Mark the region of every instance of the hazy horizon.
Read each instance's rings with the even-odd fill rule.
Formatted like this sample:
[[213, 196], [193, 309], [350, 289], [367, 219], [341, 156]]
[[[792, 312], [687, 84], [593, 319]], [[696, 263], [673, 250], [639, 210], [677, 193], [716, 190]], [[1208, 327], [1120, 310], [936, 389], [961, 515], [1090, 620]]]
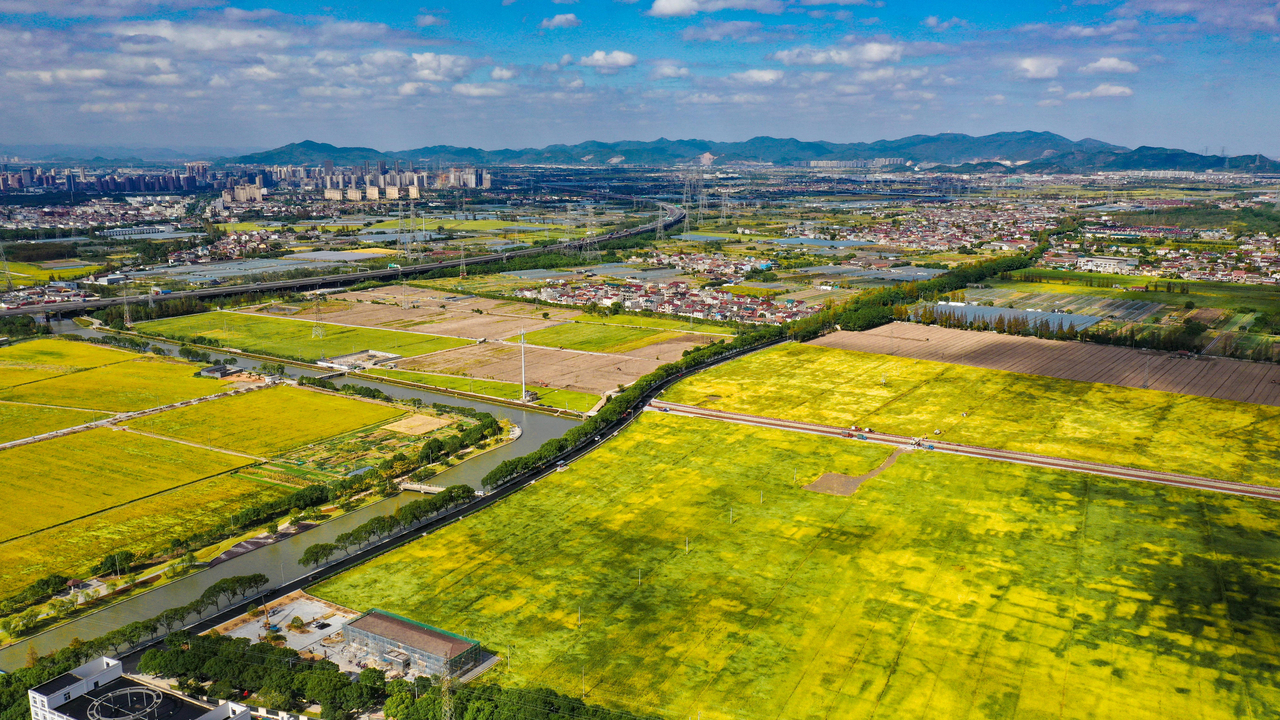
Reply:
[[10, 50], [0, 87], [13, 101], [0, 106], [1, 143], [155, 147], [275, 147], [304, 140], [383, 149], [451, 145], [491, 149], [665, 138], [737, 141], [763, 136], [848, 143], [952, 132], [974, 135], [1043, 129], [1074, 139], [1089, 137], [1129, 147], [1153, 145], [1199, 152], [1280, 156], [1276, 119], [1280, 112], [1274, 56], [1280, 47], [1280, 11], [1268, 0], [1121, 1], [966, 5], [886, 0], [493, 0], [468, 3], [449, 0], [430, 8], [372, 5], [321, 9], [292, 0], [229, 3], [221, 0], [3, 0], [0, 4], [0, 36]]

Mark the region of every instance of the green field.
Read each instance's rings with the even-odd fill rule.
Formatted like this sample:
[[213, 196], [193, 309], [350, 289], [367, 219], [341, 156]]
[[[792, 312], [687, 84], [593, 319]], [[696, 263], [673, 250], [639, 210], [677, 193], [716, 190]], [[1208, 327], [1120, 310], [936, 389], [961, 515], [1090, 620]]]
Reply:
[[97, 265], [91, 265], [75, 268], [56, 269], [46, 270], [38, 265], [15, 262], [8, 262], [8, 274], [0, 267], [0, 281], [10, 278], [15, 286], [24, 286], [43, 285], [52, 280], [73, 280], [96, 272], [102, 268]]
[[[375, 368], [365, 371], [372, 375], [460, 391], [471, 392], [494, 397], [514, 400], [520, 398], [520, 385], [516, 383], [431, 374], [411, 371]], [[601, 398], [597, 395], [560, 389], [546, 388], [530, 385], [527, 387], [539, 393], [539, 399], [535, 404], [550, 407], [585, 412], [592, 409]]]
[[6, 520], [0, 528], [0, 542], [75, 519], [248, 464], [243, 458], [117, 430], [96, 429], [0, 451], [0, 476], [3, 480]]
[[[582, 351], [609, 353], [621, 353], [682, 337], [683, 333], [621, 326], [571, 322], [524, 334], [527, 344]], [[511, 342], [518, 342], [519, 337], [506, 339]]]
[[140, 323], [135, 328], [143, 333], [178, 339], [196, 336], [216, 339], [227, 347], [289, 359], [311, 361], [368, 349], [394, 353], [408, 357], [471, 344], [469, 340], [398, 331], [350, 327], [323, 323], [324, 338], [313, 338], [313, 323], [299, 320], [273, 318], [232, 312], [210, 312]]
[[856, 425], [894, 434], [935, 437], [952, 442], [1278, 486], [1280, 480], [1280, 408], [1148, 390], [1082, 382], [789, 343], [700, 373], [667, 391], [663, 400], [754, 414], [840, 426]]
[[0, 348], [0, 388], [5, 388], [138, 358], [138, 354], [88, 343], [53, 338], [41, 338]]
[[193, 377], [199, 366], [184, 361], [131, 354], [128, 361], [28, 383], [0, 392], [0, 400], [115, 412], [125, 412], [157, 407], [184, 400], [216, 394], [224, 390], [225, 384], [219, 380]]
[[907, 454], [848, 499], [800, 490], [824, 471], [857, 474], [880, 463], [887, 447], [647, 412], [633, 427], [580, 461], [484, 511], [312, 588], [321, 597], [360, 610], [377, 607], [476, 638], [512, 660], [489, 671], [494, 682], [554, 688], [605, 706], [682, 718], [1113, 718], [1146, 719], [1272, 717], [1280, 702], [1275, 636], [1280, 627], [1279, 504], [919, 451]]
[[336, 435], [393, 419], [404, 414], [401, 410], [381, 404], [287, 386], [265, 389], [147, 416], [125, 424], [137, 430], [259, 456], [271, 456]]
[[57, 430], [87, 423], [107, 417], [105, 413], [0, 402], [0, 443], [36, 436]]
[[229, 515], [247, 506], [268, 501], [289, 492], [287, 488], [220, 475], [6, 542], [0, 542], [0, 599], [16, 592], [29, 583], [56, 572], [69, 576], [83, 577], [100, 558], [120, 550], [129, 550], [142, 557], [168, 549], [170, 541], [223, 526]]
[[619, 315], [603, 317], [584, 314], [574, 318], [574, 322], [637, 327], [644, 328], [725, 335], [734, 335], [734, 329], [697, 321], [681, 320], [663, 317], [651, 317], [628, 315]]
[[[1052, 292], [1102, 296], [1120, 299], [1161, 303], [1181, 307], [1189, 300], [1201, 307], [1230, 309], [1248, 307], [1273, 313], [1280, 312], [1280, 289], [1265, 286], [1210, 282], [1171, 280], [1156, 280], [1144, 277], [1050, 270], [1036, 268], [1024, 272], [1036, 277], [1051, 278], [1051, 282], [1025, 282], [992, 278], [986, 282], [994, 287], [1032, 293], [1045, 293]], [[1184, 284], [1188, 289], [1187, 293], [1128, 291], [1123, 288], [1153, 283], [1162, 284], [1172, 282], [1176, 291]]]

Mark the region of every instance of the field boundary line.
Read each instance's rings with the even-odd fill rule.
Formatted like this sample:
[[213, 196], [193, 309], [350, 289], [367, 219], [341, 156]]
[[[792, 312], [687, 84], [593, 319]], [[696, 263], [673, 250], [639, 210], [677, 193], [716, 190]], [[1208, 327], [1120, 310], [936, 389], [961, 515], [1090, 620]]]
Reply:
[[[192, 399], [184, 400], [153, 408], [121, 413], [116, 413], [78, 408], [59, 408], [92, 412], [106, 412], [107, 417], [84, 424], [61, 429], [0, 444], [0, 450], [51, 440], [65, 435], [69, 435], [94, 429], [109, 427], [153, 414], [180, 409], [213, 400], [239, 395], [271, 386], [266, 385], [259, 387], [243, 388]], [[168, 440], [172, 438], [160, 438]]]
[[150, 432], [139, 430], [126, 426], [121, 426], [122, 431], [153, 438], [159, 440], [171, 442], [206, 450], [228, 454], [253, 460], [259, 463], [268, 462], [269, 459], [241, 452], [197, 443]]
[[54, 524], [23, 534], [0, 540], [0, 547], [8, 543], [75, 522], [87, 519], [103, 513], [122, 508], [134, 503], [153, 498], [213, 478], [226, 474], [230, 474], [238, 470], [257, 463], [246, 463], [220, 472], [194, 479], [188, 482], [166, 488], [147, 495], [137, 497], [124, 502]]
[[1280, 502], [1280, 488], [1185, 474], [1151, 470], [1043, 455], [1022, 451], [990, 448], [862, 430], [858, 431], [840, 427], [704, 408], [654, 399], [644, 409], [672, 412], [676, 414], [768, 428], [850, 439], [860, 433], [866, 441], [899, 446], [925, 447], [929, 449], [964, 456], [1071, 472], [1079, 472], [1126, 480], [1238, 495]]
[[[420, 337], [445, 338], [467, 340], [478, 343], [479, 339], [459, 336], [437, 335], [429, 333], [420, 333], [392, 328], [372, 327], [320, 320], [320, 324], [324, 324], [360, 330], [366, 330], [401, 333], [411, 337]], [[314, 324], [318, 321], [311, 318], [299, 318], [295, 316], [282, 316], [254, 314], [232, 310], [214, 310], [211, 312], [226, 313], [236, 316], [264, 319], [287, 320]], [[199, 315], [204, 313], [197, 313], [193, 315]], [[179, 317], [191, 317], [189, 316], [175, 316]], [[161, 318], [157, 320], [169, 319]]]

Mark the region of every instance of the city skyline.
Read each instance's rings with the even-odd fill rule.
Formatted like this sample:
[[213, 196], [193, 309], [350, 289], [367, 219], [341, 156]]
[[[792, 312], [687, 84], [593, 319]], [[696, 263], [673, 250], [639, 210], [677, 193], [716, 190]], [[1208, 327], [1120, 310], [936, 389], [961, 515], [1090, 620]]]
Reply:
[[1280, 155], [1273, 122], [1280, 100], [1260, 89], [1275, 86], [1274, 54], [1280, 35], [1277, 5], [1259, 0], [1168, 3], [1156, 0], [1007, 7], [988, 3], [966, 5], [961, 16], [944, 4], [864, 0], [648, 0], [600, 2], [569, 0], [491, 0], [424, 7], [376, 6], [315, 10], [296, 2], [222, 3], [215, 0], [73, 0], [48, 4], [0, 1], [0, 36], [13, 51], [0, 78], [0, 89], [15, 100], [0, 110], [1, 144], [272, 147], [308, 138], [337, 145], [398, 149], [441, 144], [499, 149], [577, 142], [693, 138], [732, 142], [762, 135], [849, 143], [945, 132], [978, 134], [1036, 129], [1130, 146], [1157, 145], [1211, 153]]

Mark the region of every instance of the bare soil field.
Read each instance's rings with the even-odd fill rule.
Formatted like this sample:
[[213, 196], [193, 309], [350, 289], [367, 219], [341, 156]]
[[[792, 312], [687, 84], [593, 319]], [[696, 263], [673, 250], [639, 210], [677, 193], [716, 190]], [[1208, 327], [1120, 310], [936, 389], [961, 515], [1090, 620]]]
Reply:
[[[608, 356], [527, 345], [525, 350], [526, 380], [530, 385], [545, 384], [552, 387], [597, 394], [616, 389], [619, 384], [628, 384], [660, 366], [664, 361], [624, 355]], [[519, 383], [521, 375], [520, 348], [515, 344], [489, 342], [426, 355], [397, 363], [397, 368], [446, 375], [465, 376]]]
[[1280, 366], [1215, 357], [1183, 358], [1167, 352], [1147, 351], [1086, 343], [1057, 341], [928, 326], [914, 323], [894, 323], [864, 332], [836, 332], [811, 342], [820, 346], [891, 355], [1081, 381], [1141, 388], [1146, 381], [1148, 389], [1275, 406], [1280, 406]]
[[411, 435], [421, 435], [451, 424], [447, 418], [416, 414], [384, 426], [384, 429]]
[[691, 334], [686, 334], [680, 337], [646, 346], [641, 348], [623, 353], [625, 355], [640, 358], [659, 360], [663, 364], [681, 359], [683, 351], [698, 345], [704, 345], [709, 341], [715, 339], [714, 336]]
[[[371, 328], [381, 328], [473, 339], [506, 337], [519, 333], [521, 329], [530, 332], [557, 324], [558, 320], [545, 320], [533, 314], [511, 315], [489, 312], [492, 306], [518, 304], [482, 299], [460, 303], [433, 300], [420, 301], [418, 307], [407, 307], [368, 302], [371, 297], [365, 297], [366, 302], [335, 302], [322, 308], [322, 321]], [[371, 295], [367, 293], [344, 293], [347, 296]], [[307, 317], [305, 308], [294, 317]], [[476, 314], [472, 309], [482, 309], [484, 314]], [[428, 291], [410, 289], [420, 293]]]

